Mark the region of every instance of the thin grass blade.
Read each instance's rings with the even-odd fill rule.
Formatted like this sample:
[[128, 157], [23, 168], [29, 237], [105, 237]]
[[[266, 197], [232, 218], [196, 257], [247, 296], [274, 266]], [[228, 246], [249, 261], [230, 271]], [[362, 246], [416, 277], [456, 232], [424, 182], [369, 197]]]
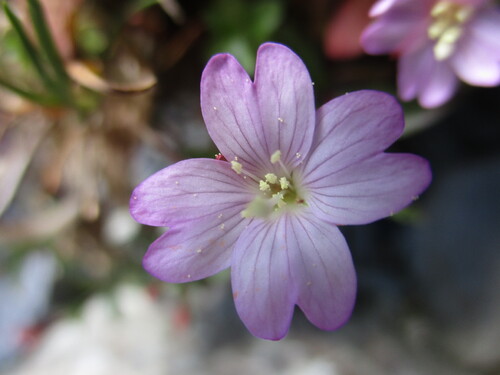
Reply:
[[41, 56], [35, 47], [30, 40], [22, 25], [20, 21], [17, 17], [12, 11], [6, 2], [2, 3], [6, 15], [14, 30], [20, 39], [22, 47], [29, 58], [42, 82], [50, 91], [54, 90], [54, 82], [50, 78], [50, 77], [45, 69], [41, 59]]
[[29, 9], [30, 15], [41, 49], [46, 56], [51, 66], [59, 81], [65, 82], [67, 85], [69, 79], [62, 60], [56, 47], [50, 31], [47, 24], [43, 9], [37, 0], [28, 0]]

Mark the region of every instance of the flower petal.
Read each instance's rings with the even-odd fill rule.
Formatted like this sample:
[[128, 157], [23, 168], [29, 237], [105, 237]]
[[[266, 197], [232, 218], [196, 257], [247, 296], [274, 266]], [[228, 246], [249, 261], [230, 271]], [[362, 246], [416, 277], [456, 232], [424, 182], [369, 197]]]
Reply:
[[369, 25], [364, 31], [361, 36], [361, 44], [366, 52], [373, 55], [382, 54], [388, 54], [397, 51], [402, 47], [405, 36], [407, 32], [407, 22], [385, 22], [385, 20], [378, 20]]
[[273, 222], [265, 221], [254, 221], [242, 234], [235, 247], [232, 260], [232, 283], [236, 308], [240, 317], [249, 330], [257, 337], [276, 340], [286, 336], [293, 313], [293, 305], [298, 304], [310, 321], [322, 329], [331, 330], [337, 328], [346, 321], [352, 312], [356, 293], [356, 277], [351, 257], [346, 242], [337, 228], [313, 216], [310, 211], [299, 214], [285, 214]]
[[458, 86], [458, 79], [448, 64], [434, 60], [434, 66], [428, 73], [425, 79], [422, 80], [422, 85], [418, 98], [420, 105], [424, 108], [431, 109], [440, 106], [449, 101], [456, 91]]
[[181, 223], [171, 228], [150, 246], [143, 260], [143, 267], [152, 275], [166, 282], [179, 283], [198, 280], [215, 274], [230, 266], [231, 253], [234, 245], [244, 228], [244, 219], [240, 216], [241, 208], [235, 208], [224, 211], [224, 216], [220, 218], [204, 218], [199, 220]]
[[431, 178], [428, 164], [425, 160], [413, 155], [383, 154], [382, 152], [400, 136], [404, 125], [401, 107], [394, 98], [386, 94], [370, 91], [359, 91], [336, 98], [319, 109], [317, 120], [317, 130], [310, 156], [305, 162], [302, 171], [298, 170], [296, 178], [304, 190], [303, 196], [307, 203], [319, 215], [328, 221], [337, 224], [364, 224], [387, 216], [404, 207], [428, 185]]
[[334, 172], [384, 150], [388, 147], [401, 135], [404, 128], [403, 113], [401, 107], [393, 97], [381, 92], [364, 90], [350, 93], [334, 99], [324, 105], [318, 110], [316, 131], [310, 155], [304, 163], [303, 170], [300, 174], [303, 184], [306, 185], [322, 178], [327, 174]]
[[269, 152], [262, 123], [260, 117], [259, 108], [254, 85], [244, 69], [233, 56], [226, 54], [220, 54], [211, 58], [203, 72], [201, 82], [201, 109], [209, 134], [221, 153], [228, 160], [232, 160], [237, 157], [244, 167], [249, 169], [254, 173], [259, 166], [270, 167]]
[[295, 261], [291, 264], [293, 278], [299, 292], [297, 303], [310, 321], [321, 329], [330, 330], [336, 329], [345, 323], [350, 316], [353, 309], [356, 295], [356, 276], [350, 253], [345, 240], [338, 228], [323, 221], [310, 214], [302, 217], [290, 216], [289, 221], [290, 229], [287, 234], [288, 253], [295, 252], [292, 256]]
[[498, 36], [500, 33], [500, 12], [487, 9], [478, 14], [474, 20], [468, 27], [468, 33], [460, 40], [457, 51], [450, 61], [457, 75], [464, 81], [472, 85], [481, 86], [495, 86], [500, 84], [500, 39]]
[[374, 3], [369, 12], [370, 17], [375, 17], [380, 16], [384, 13], [386, 12], [393, 6], [397, 3], [398, 0], [379, 0]]
[[145, 225], [174, 227], [179, 223], [206, 218], [210, 221], [224, 216], [226, 211], [243, 210], [245, 205], [254, 198], [245, 180], [232, 170], [228, 162], [209, 159], [191, 159], [179, 162], [164, 169], [151, 176], [140, 184], [134, 191], [130, 200], [130, 211], [133, 218], [137, 221]]
[[288, 48], [280, 44], [266, 43], [258, 49], [255, 76], [255, 83], [262, 124], [268, 150], [273, 153], [277, 150], [281, 150], [281, 158], [285, 165], [294, 166], [300, 163], [309, 150], [313, 137], [315, 122], [315, 108], [312, 82], [306, 67], [300, 58]]
[[274, 340], [280, 339], [286, 335], [293, 315], [294, 305], [297, 298], [297, 293], [291, 279], [289, 261], [285, 242], [286, 228], [284, 220], [272, 221], [257, 220], [252, 222], [248, 228], [243, 232], [235, 246], [231, 263], [231, 270], [233, 294], [237, 311], [240, 317], [250, 332], [257, 337]]
[[458, 81], [447, 61], [437, 61], [435, 58], [432, 44], [428, 43], [423, 47], [408, 53], [403, 54], [400, 58], [398, 68], [398, 88], [400, 97], [406, 101], [411, 100], [418, 96], [420, 104], [426, 108], [431, 108], [439, 106], [443, 104], [450, 99], [456, 90]]
[[431, 172], [427, 161], [417, 156], [408, 154], [389, 154], [381, 153], [365, 160], [340, 170], [335, 165], [328, 163], [322, 170], [323, 176], [309, 183], [307, 187], [311, 195], [306, 199], [309, 206], [314, 210], [317, 215], [330, 222], [343, 225], [356, 224], [366, 224], [393, 214], [405, 207], [423, 191], [429, 184], [431, 180]]
[[483, 43], [487, 45], [498, 53], [500, 49], [500, 38], [497, 37], [500, 32], [500, 8], [486, 8], [476, 15], [474, 19], [468, 27], [467, 30], [468, 34], [472, 35]]
[[421, 34], [426, 35], [425, 28], [425, 21], [428, 11], [428, 5], [423, 1], [384, 1], [374, 5], [371, 11], [375, 14], [383, 14], [366, 28], [361, 37], [361, 43], [366, 52], [370, 54], [386, 54], [402, 51], [421, 43], [423, 39], [419, 35]]

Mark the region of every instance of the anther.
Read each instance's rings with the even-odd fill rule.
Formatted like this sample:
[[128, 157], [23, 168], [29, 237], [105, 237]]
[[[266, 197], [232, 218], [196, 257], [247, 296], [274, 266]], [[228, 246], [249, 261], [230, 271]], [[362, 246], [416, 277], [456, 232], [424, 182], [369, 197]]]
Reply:
[[453, 5], [446, 1], [442, 1], [440, 2], [439, 2], [433, 7], [431, 11], [431, 15], [432, 17], [436, 17], [450, 10], [451, 5]]
[[267, 182], [260, 180], [259, 185], [259, 189], [264, 192], [267, 191], [271, 190], [270, 186]]
[[455, 18], [458, 22], [462, 23], [468, 20], [470, 16], [471, 16], [473, 12], [471, 7], [462, 6], [455, 14]]
[[446, 30], [442, 35], [440, 39], [440, 43], [442, 41], [446, 43], [454, 43], [458, 40], [462, 33], [461, 27], [455, 26]]
[[265, 178], [267, 182], [273, 184], [277, 183], [278, 179], [276, 175], [273, 173], [269, 173], [265, 175]]
[[435, 56], [436, 60], [441, 61], [442, 61], [448, 58], [453, 53], [454, 49], [454, 44], [452, 43], [448, 43], [442, 40], [439, 40], [434, 47], [433, 51], [434, 51]]
[[281, 189], [285, 190], [286, 188], [287, 190], [290, 185], [289, 181], [284, 177], [282, 177], [281, 179], [280, 177], [280, 181], [279, 179]]

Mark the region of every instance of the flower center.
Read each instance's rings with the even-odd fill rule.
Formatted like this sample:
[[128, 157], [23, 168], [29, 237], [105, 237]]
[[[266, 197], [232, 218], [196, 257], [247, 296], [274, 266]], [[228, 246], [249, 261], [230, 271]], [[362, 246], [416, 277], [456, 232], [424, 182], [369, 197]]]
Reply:
[[430, 39], [435, 41], [434, 50], [435, 58], [440, 61], [447, 59], [454, 51], [456, 43], [462, 34], [462, 30], [465, 23], [470, 18], [473, 13], [473, 6], [458, 4], [448, 1], [438, 1], [431, 10], [431, 16], [433, 20], [428, 30], [428, 35]]
[[295, 208], [298, 206], [304, 206], [306, 203], [297, 190], [292, 175], [281, 161], [281, 153], [278, 149], [270, 158], [271, 163], [280, 165], [283, 174], [278, 175], [272, 172], [268, 173], [261, 179], [252, 174], [245, 171], [242, 164], [235, 158], [231, 163], [232, 169], [238, 174], [242, 174], [244, 179], [249, 177], [258, 184], [260, 193], [256, 198], [249, 203], [245, 210], [241, 212], [242, 217], [247, 218], [253, 218], [258, 217], [263, 218], [267, 218], [273, 214], [282, 210]]

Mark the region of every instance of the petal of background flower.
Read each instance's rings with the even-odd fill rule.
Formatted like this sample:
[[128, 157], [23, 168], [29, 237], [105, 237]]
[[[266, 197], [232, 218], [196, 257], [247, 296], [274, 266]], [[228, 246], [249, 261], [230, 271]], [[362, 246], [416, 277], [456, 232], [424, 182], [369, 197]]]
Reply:
[[498, 38], [500, 31], [500, 10], [498, 7], [494, 9], [487, 8], [476, 15], [475, 20], [467, 27], [467, 33], [473, 36], [496, 51], [497, 57], [500, 50], [500, 38]]
[[255, 172], [260, 166], [270, 168], [269, 156], [273, 151], [268, 150], [258, 105], [255, 88], [250, 78], [243, 68], [234, 57], [228, 54], [220, 54], [211, 58], [203, 72], [201, 82], [201, 109], [209, 134], [221, 153], [225, 156], [227, 160], [232, 160], [237, 156], [243, 167]]
[[297, 293], [291, 278], [286, 239], [286, 226], [283, 220], [272, 221], [256, 220], [243, 232], [235, 246], [231, 263], [231, 272], [233, 293], [236, 309], [243, 322], [250, 332], [257, 337], [274, 340], [278, 340], [285, 336], [288, 331], [293, 314]]
[[456, 90], [458, 81], [455, 75], [446, 61], [437, 61], [434, 57], [433, 44], [429, 43], [423, 47], [402, 55], [399, 60], [398, 69], [398, 89], [400, 97], [404, 100], [408, 101], [418, 97], [420, 104], [426, 108], [431, 108], [439, 106], [443, 104], [450, 99]]
[[386, 12], [399, 1], [397, 0], [379, 0], [372, 6], [369, 12], [370, 17], [376, 17], [381, 15]]
[[393, 19], [391, 17], [389, 20], [381, 19], [382, 20], [377, 20], [368, 26], [361, 35], [361, 43], [364, 49], [367, 53], [375, 55], [380, 54], [389, 54], [398, 51], [401, 47], [408, 31], [408, 23], [404, 20]]
[[384, 93], [375, 91], [364, 90], [346, 94], [330, 101], [318, 109], [316, 130], [310, 154], [303, 166], [303, 171], [299, 173], [302, 183], [306, 185], [322, 178], [327, 174], [334, 172], [382, 151], [388, 147], [402, 134], [404, 127], [403, 113], [401, 107], [394, 97]]
[[431, 180], [431, 172], [428, 162], [424, 159], [415, 155], [407, 154], [391, 154], [381, 153], [342, 169], [337, 169], [334, 164], [326, 163], [321, 168], [322, 176], [308, 184], [306, 188], [310, 195], [306, 200], [307, 204], [312, 208], [317, 215], [330, 222], [341, 225], [364, 224], [386, 217], [404, 208], [428, 186]]
[[435, 60], [433, 68], [425, 77], [427, 78], [421, 80], [422, 84], [418, 97], [418, 101], [422, 107], [430, 109], [440, 106], [449, 101], [456, 91], [458, 84], [458, 80], [455, 74], [447, 63], [436, 61]]
[[495, 86], [500, 84], [500, 12], [491, 9], [487, 9], [476, 15], [475, 20], [467, 27], [467, 33], [459, 42], [456, 54], [449, 60], [457, 75], [464, 81], [472, 85], [481, 86]]
[[300, 58], [288, 48], [280, 44], [266, 43], [258, 49], [255, 76], [255, 83], [264, 135], [267, 143], [267, 147], [271, 154], [277, 150], [281, 151], [281, 159], [287, 165], [291, 167], [301, 163], [309, 150], [313, 138], [315, 122], [315, 107], [312, 81], [304, 64]]
[[231, 254], [234, 245], [244, 228], [245, 224], [240, 214], [242, 208], [234, 208], [224, 212], [224, 217], [218, 218], [204, 218], [199, 220], [181, 223], [174, 226], [153, 243], [149, 248], [143, 260], [143, 266], [149, 273], [163, 281], [175, 283], [187, 282], [202, 279], [217, 273], [230, 266]]
[[228, 162], [209, 159], [189, 159], [174, 164], [156, 173], [145, 180], [134, 190], [130, 200], [130, 211], [133, 218], [143, 224], [155, 226], [166, 226], [173, 227], [179, 223], [206, 218], [209, 222], [218, 219], [219, 215], [223, 217], [235, 210], [241, 211], [254, 197], [244, 179], [232, 170]]
[[382, 1], [375, 4], [372, 8], [371, 12], [377, 13], [382, 15], [366, 28], [361, 37], [361, 43], [366, 52], [370, 54], [385, 54], [399, 52], [412, 48], [422, 42], [421, 34], [426, 35], [426, 19], [428, 15], [429, 7], [429, 0], [418, 1], [410, 0], [398, 0], [396, 1]]
[[309, 214], [302, 217], [290, 215], [287, 235], [288, 253], [293, 252], [291, 266], [293, 278], [299, 291], [297, 303], [310, 321], [321, 329], [328, 330], [336, 329], [346, 322], [350, 316], [354, 306], [356, 294], [356, 276], [350, 252], [343, 236], [337, 228]]

